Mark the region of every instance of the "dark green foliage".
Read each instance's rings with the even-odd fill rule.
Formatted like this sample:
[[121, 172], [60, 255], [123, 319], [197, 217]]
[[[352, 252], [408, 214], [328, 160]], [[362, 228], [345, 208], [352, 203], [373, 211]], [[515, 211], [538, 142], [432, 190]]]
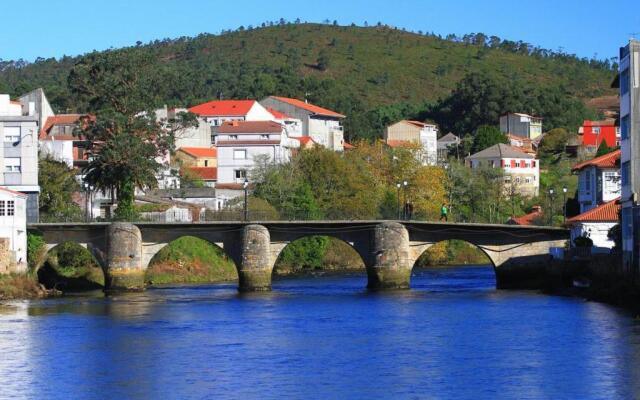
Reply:
[[98, 266], [90, 252], [88, 250], [74, 242], [64, 242], [57, 247], [54, 251], [57, 256], [58, 269], [64, 276], [75, 276], [82, 270], [89, 268], [98, 268]]
[[63, 162], [57, 161], [47, 155], [46, 157], [40, 159], [39, 164], [38, 177], [40, 184], [41, 192], [39, 200], [39, 204], [42, 222], [55, 221], [66, 221], [81, 220], [83, 216], [82, 211], [78, 205], [73, 202], [72, 196], [74, 192], [80, 191], [80, 187], [75, 178], [75, 172]]
[[508, 143], [507, 137], [497, 128], [494, 126], [484, 125], [479, 127], [476, 131], [474, 138], [473, 146], [471, 152], [475, 153], [485, 149], [499, 143]]
[[44, 254], [46, 251], [46, 243], [43, 238], [42, 235], [36, 232], [29, 232], [27, 236], [27, 260], [30, 271], [35, 271], [43, 259]]
[[608, 146], [607, 142], [603, 140], [600, 144], [597, 150], [595, 157], [603, 156], [616, 150], [616, 147], [612, 147]]
[[609, 229], [607, 237], [611, 240], [613, 240], [615, 245], [614, 246], [613, 251], [617, 253], [618, 253], [622, 251], [622, 229], [620, 223], [618, 223]]
[[574, 243], [576, 247], [592, 247], [593, 245], [593, 240], [590, 238], [585, 236], [581, 236], [574, 239]]
[[281, 268], [294, 269], [302, 268], [303, 269], [318, 269], [322, 267], [322, 262], [329, 242], [329, 238], [324, 236], [312, 236], [297, 240], [285, 247], [278, 259], [277, 263]]
[[540, 142], [539, 148], [539, 152], [540, 158], [546, 159], [547, 158], [554, 155], [557, 155], [565, 151], [565, 147], [570, 139], [573, 135], [569, 133], [567, 129], [561, 128], [556, 128], [547, 132]]
[[[110, 52], [129, 57], [149, 60], [139, 84], [153, 89], [145, 93], [148, 108], [162, 104], [188, 106], [215, 98], [260, 98], [273, 94], [302, 98], [307, 94], [309, 101], [347, 114], [346, 133], [348, 138], [371, 138], [382, 134], [378, 125], [372, 126], [364, 115], [381, 107], [403, 103], [421, 107], [421, 111], [431, 111], [422, 104], [445, 99], [434, 111], [434, 119], [443, 125], [443, 130], [462, 135], [474, 132], [479, 125], [497, 123], [497, 116], [504, 111], [532, 112], [544, 117], [546, 128], [563, 126], [573, 130], [581, 120], [585, 111], [580, 100], [612, 92], [609, 85], [614, 74], [610, 61], [582, 60], [568, 54], [537, 48], [528, 44], [475, 34], [443, 39], [431, 34], [419, 35], [381, 25], [369, 28], [310, 24], [276, 24], [259, 29], [228, 32], [217, 36], [206, 34], [193, 38], [168, 39]], [[86, 56], [39, 60], [31, 65], [19, 61], [0, 63], [0, 85], [14, 97], [40, 86], [44, 88], [56, 112], [93, 111], [103, 103], [123, 94], [122, 87], [116, 81], [111, 95], [91, 101], [71, 93], [67, 83], [69, 72], [76, 64], [100, 56], [92, 54]], [[91, 71], [102, 75], [110, 66], [104, 65]], [[99, 85], [107, 89], [109, 81]], [[455, 96], [448, 97], [456, 87]]]

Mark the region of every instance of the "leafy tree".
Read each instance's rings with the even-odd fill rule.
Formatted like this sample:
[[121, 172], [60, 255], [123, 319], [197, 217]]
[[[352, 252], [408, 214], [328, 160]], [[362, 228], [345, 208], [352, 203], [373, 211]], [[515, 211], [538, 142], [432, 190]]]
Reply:
[[507, 137], [497, 128], [494, 126], [484, 125], [479, 127], [476, 131], [471, 152], [475, 153], [485, 149], [499, 143], [508, 143]]
[[88, 120], [77, 129], [77, 134], [84, 136], [91, 144], [89, 150], [92, 156], [88, 165], [84, 170], [86, 182], [101, 190], [115, 189], [118, 201], [118, 206], [115, 213], [117, 218], [125, 220], [136, 218], [133, 205], [135, 190], [155, 187], [157, 183], [156, 176], [164, 166], [159, 160], [173, 151], [175, 134], [185, 128], [198, 125], [194, 114], [181, 113], [172, 120], [160, 121], [151, 109], [157, 101], [154, 97], [155, 86], [160, 84], [149, 71], [151, 63], [150, 57], [136, 52], [112, 52], [93, 52], [75, 64], [69, 76], [69, 85], [73, 94], [79, 97], [96, 116], [95, 120]]
[[558, 153], [564, 152], [565, 147], [567, 143], [572, 136], [566, 129], [562, 128], [556, 128], [547, 132], [541, 141], [538, 149], [541, 156], [543, 157], [547, 155], [560, 154]]
[[331, 60], [329, 52], [325, 49], [322, 49], [319, 53], [317, 60], [317, 66], [319, 70], [324, 71], [328, 69], [331, 63]]
[[73, 200], [73, 194], [81, 190], [80, 186], [75, 178], [76, 172], [70, 168], [63, 162], [58, 161], [47, 155], [39, 160], [39, 164], [38, 179], [40, 183], [41, 192], [39, 200], [39, 204], [42, 221], [67, 220], [81, 220], [83, 214], [81, 209]]
[[595, 156], [598, 157], [612, 152], [616, 150], [616, 147], [612, 147], [608, 146], [607, 142], [603, 140], [600, 144], [598, 148]]

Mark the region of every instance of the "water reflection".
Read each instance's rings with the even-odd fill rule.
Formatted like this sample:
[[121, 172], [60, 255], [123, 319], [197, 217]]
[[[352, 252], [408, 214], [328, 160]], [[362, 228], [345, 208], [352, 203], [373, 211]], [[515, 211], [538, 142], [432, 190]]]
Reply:
[[491, 268], [465, 268], [414, 272], [412, 290], [392, 293], [370, 293], [363, 290], [363, 275], [280, 280], [274, 283], [274, 293], [239, 296], [234, 285], [186, 286], [164, 287], [142, 293], [105, 297], [100, 294], [31, 302], [16, 302], [0, 308], [0, 398], [271, 398], [390, 398], [637, 398], [640, 394], [637, 368], [640, 358], [640, 325], [625, 313], [607, 306], [570, 298], [543, 296], [535, 293], [496, 291]]

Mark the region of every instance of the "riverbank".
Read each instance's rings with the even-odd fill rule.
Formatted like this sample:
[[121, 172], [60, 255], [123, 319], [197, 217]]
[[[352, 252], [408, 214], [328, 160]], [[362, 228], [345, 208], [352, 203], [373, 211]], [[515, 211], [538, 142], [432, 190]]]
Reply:
[[44, 298], [57, 295], [61, 292], [46, 289], [43, 285], [38, 282], [36, 277], [26, 274], [9, 274], [5, 275], [0, 275], [0, 301], [7, 300]]

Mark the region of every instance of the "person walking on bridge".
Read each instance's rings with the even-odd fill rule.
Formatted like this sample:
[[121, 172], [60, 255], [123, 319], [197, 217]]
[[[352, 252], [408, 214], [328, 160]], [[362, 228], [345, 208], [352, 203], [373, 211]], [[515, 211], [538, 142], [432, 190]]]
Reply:
[[440, 221], [448, 222], [448, 211], [449, 211], [447, 206], [446, 203], [442, 203], [441, 210], [441, 214]]

